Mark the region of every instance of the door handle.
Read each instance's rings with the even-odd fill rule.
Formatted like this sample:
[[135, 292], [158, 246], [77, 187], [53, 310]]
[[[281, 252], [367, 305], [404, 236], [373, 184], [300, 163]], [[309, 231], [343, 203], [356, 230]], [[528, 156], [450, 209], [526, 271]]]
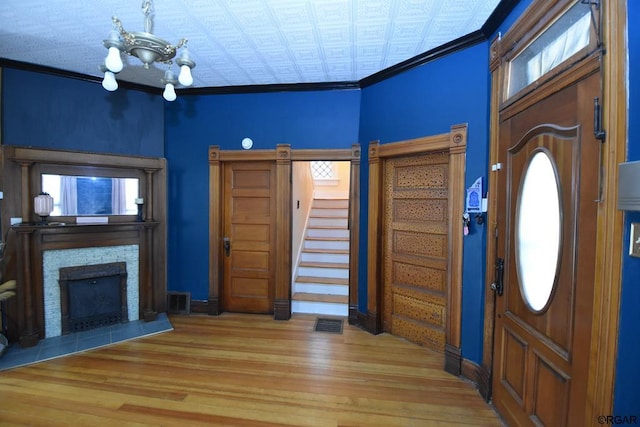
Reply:
[[228, 237], [224, 237], [223, 240], [223, 245], [225, 253], [226, 257], [230, 256], [230, 252], [231, 248], [230, 240]]
[[495, 264], [495, 273], [494, 282], [490, 286], [493, 291], [495, 291], [498, 296], [502, 296], [504, 284], [503, 285], [504, 265], [504, 260], [501, 258], [497, 258]]

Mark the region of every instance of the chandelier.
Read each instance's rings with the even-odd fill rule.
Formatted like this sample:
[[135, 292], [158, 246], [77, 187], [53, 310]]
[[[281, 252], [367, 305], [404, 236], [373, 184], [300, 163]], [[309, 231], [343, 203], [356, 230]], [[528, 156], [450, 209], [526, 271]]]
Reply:
[[[142, 63], [146, 70], [155, 62], [167, 64], [169, 67], [165, 72], [161, 81], [165, 88], [163, 94], [165, 100], [173, 102], [176, 98], [175, 87], [178, 83], [184, 86], [189, 86], [194, 82], [190, 70], [196, 66], [191, 59], [186, 45], [187, 39], [181, 39], [175, 46], [152, 34], [153, 20], [153, 0], [144, 0], [142, 4], [142, 10], [144, 17], [144, 32], [129, 32], [124, 29], [121, 22], [116, 16], [112, 17], [113, 28], [108, 37], [103, 43], [108, 50], [108, 54], [100, 68], [104, 72], [103, 87], [109, 91], [115, 91], [118, 87], [115, 75], [123, 69], [124, 65], [121, 56], [121, 52], [137, 57]], [[172, 61], [179, 48], [183, 48], [176, 62], [181, 69], [177, 80], [171, 69]]]

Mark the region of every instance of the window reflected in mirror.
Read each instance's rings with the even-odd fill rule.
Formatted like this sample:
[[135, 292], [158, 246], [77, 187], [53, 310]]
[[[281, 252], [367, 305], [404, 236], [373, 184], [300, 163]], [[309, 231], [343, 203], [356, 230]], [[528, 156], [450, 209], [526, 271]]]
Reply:
[[138, 196], [139, 182], [138, 178], [115, 178], [42, 174], [42, 191], [50, 194], [54, 200], [54, 210], [50, 216], [80, 216], [103, 215], [134, 215], [138, 212], [135, 201]]

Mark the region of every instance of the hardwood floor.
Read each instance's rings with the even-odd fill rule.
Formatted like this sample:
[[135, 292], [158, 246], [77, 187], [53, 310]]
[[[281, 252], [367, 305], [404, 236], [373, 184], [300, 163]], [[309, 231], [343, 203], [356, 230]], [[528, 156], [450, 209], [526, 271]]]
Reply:
[[386, 334], [375, 336], [345, 323], [342, 334], [313, 332], [316, 316], [296, 315], [289, 321], [275, 321], [269, 316], [226, 313], [218, 317], [199, 315], [170, 317], [174, 331], [0, 373], [0, 425], [92, 425], [266, 426], [285, 425], [312, 426], [416, 426], [446, 425], [501, 426], [500, 420], [470, 384], [443, 372], [443, 356], [397, 337]]

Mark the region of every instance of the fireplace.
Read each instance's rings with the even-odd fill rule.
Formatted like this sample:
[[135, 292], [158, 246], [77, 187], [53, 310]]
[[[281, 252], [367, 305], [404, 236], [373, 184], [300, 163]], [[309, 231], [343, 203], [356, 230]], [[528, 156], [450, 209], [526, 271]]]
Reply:
[[98, 246], [82, 248], [47, 250], [43, 252], [43, 313], [45, 338], [49, 338], [62, 335], [62, 301], [60, 281], [60, 271], [65, 268], [80, 267], [112, 263], [126, 263], [126, 293], [129, 321], [139, 320], [140, 299], [139, 286], [140, 282], [139, 273], [140, 266], [139, 261], [139, 245], [120, 245], [118, 246]]
[[128, 322], [127, 289], [127, 271], [125, 262], [111, 262], [113, 263], [97, 264], [60, 268], [59, 273], [61, 317], [62, 323], [62, 334], [92, 329], [118, 323]]

